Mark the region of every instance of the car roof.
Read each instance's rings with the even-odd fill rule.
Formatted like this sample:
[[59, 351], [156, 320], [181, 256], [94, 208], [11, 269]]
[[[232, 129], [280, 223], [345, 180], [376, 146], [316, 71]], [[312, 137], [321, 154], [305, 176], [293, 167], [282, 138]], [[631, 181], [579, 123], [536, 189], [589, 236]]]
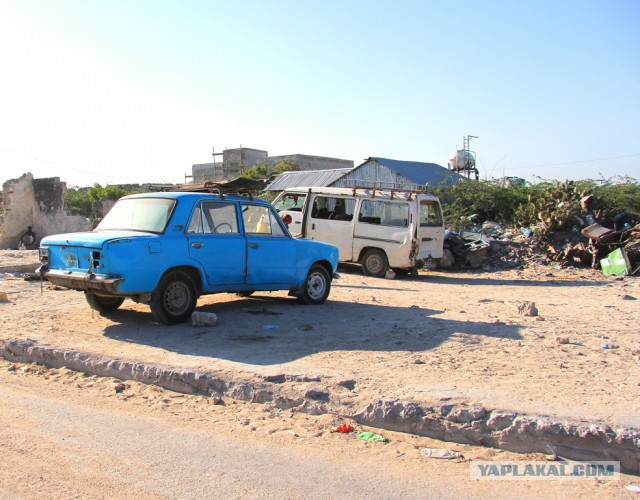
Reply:
[[208, 199], [222, 201], [251, 201], [260, 204], [270, 205], [268, 201], [259, 198], [244, 196], [223, 194], [223, 195], [198, 192], [150, 192], [146, 193], [139, 193], [126, 196], [120, 199], [156, 198], [183, 200], [190, 200], [195, 201], [203, 199]]

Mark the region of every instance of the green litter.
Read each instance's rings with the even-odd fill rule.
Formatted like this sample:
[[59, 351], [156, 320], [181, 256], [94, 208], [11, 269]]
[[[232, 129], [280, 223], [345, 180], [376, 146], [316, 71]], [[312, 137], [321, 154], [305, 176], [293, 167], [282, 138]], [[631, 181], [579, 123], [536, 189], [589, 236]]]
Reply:
[[362, 431], [357, 434], [357, 438], [365, 441], [372, 442], [388, 442], [389, 440], [383, 436], [372, 432]]
[[607, 275], [625, 276], [631, 274], [631, 266], [624, 249], [620, 248], [607, 255], [606, 258], [601, 259], [600, 264], [604, 275], [609, 276]]

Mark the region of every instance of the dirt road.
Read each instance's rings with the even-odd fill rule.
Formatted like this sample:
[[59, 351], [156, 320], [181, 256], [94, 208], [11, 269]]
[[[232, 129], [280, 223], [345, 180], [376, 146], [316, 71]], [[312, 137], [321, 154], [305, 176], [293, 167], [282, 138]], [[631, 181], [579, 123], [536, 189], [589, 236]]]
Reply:
[[[180, 395], [151, 386], [101, 377], [89, 377], [64, 369], [53, 369], [0, 361], [0, 497], [30, 498], [90, 497], [97, 498], [330, 498], [455, 498], [495, 496], [524, 497], [619, 497], [627, 494], [625, 487], [637, 479], [623, 474], [621, 481], [470, 481], [468, 460], [500, 460], [545, 459], [540, 456], [523, 456], [482, 448], [448, 444], [400, 433], [384, 432], [389, 443], [369, 443], [356, 439], [354, 435], [331, 432], [342, 421], [331, 416], [313, 416], [268, 410], [262, 405], [230, 401], [217, 406], [207, 397]], [[444, 447], [463, 452], [465, 459], [449, 461], [422, 458], [419, 449]]]

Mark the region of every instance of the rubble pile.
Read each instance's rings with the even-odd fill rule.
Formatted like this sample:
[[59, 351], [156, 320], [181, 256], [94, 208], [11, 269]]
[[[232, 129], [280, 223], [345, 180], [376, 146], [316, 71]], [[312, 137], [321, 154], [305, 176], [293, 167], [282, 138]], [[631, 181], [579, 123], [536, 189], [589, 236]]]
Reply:
[[[488, 221], [473, 230], [457, 233], [448, 231], [445, 241], [445, 250], [451, 251], [451, 262], [448, 266], [446, 257], [443, 268], [466, 269], [481, 268], [486, 271], [494, 272], [500, 270], [521, 269], [534, 263], [541, 264], [555, 264], [562, 267], [590, 267], [603, 270], [607, 274], [637, 274], [640, 270], [640, 223], [630, 228], [627, 222], [619, 232], [596, 223], [581, 228], [576, 226], [568, 231], [564, 230], [550, 231], [548, 226], [536, 226], [529, 228], [509, 229], [494, 222]], [[613, 254], [624, 261], [624, 272], [608, 272], [606, 261]]]

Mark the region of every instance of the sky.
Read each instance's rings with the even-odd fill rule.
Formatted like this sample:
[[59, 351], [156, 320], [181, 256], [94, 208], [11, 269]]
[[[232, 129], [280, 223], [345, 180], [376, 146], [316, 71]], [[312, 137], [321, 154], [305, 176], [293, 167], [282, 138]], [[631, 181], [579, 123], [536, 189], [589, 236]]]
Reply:
[[269, 151], [269, 155], [308, 154], [353, 160], [357, 166], [371, 156], [446, 165], [451, 154], [463, 146], [463, 136], [471, 135], [481, 179], [517, 176], [531, 181], [640, 176], [640, 2], [636, 0], [443, 1], [415, 0], [326, 0], [320, 1], [280, 0], [0, 0], [0, 183], [30, 172], [36, 177], [59, 177], [70, 186], [148, 182], [183, 183], [193, 164], [211, 162], [212, 152], [242, 146]]

